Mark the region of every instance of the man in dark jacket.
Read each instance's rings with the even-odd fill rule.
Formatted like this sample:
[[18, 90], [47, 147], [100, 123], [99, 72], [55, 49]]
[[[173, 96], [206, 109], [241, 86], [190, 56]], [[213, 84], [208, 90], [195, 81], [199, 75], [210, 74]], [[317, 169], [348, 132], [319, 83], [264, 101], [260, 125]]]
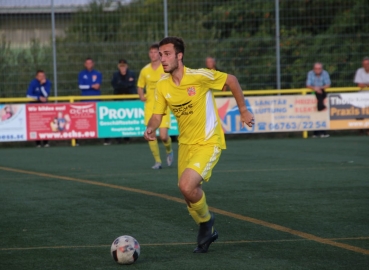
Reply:
[[111, 84], [114, 90], [114, 94], [116, 95], [129, 94], [137, 94], [136, 85], [136, 77], [133, 71], [129, 70], [127, 61], [125, 59], [121, 59], [120, 61], [119, 59], [118, 67], [119, 71], [115, 72], [111, 81]]

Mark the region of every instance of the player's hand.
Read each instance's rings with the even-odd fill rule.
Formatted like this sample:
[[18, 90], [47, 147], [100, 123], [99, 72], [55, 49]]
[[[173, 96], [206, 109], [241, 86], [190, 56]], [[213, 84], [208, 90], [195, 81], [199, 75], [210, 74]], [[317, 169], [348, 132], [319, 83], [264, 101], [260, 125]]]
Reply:
[[143, 94], [141, 97], [140, 95], [140, 99], [142, 102], [146, 102], [147, 100], [145, 96]]
[[254, 125], [254, 118], [253, 114], [246, 110], [246, 111], [241, 112], [241, 117], [242, 127], [245, 127], [246, 124], [248, 126], [251, 127]]
[[152, 141], [156, 140], [156, 137], [155, 130], [152, 130], [149, 126], [144, 133], [144, 138], [148, 141]]
[[39, 97], [39, 100], [42, 102], [47, 102], [47, 98], [45, 97]]

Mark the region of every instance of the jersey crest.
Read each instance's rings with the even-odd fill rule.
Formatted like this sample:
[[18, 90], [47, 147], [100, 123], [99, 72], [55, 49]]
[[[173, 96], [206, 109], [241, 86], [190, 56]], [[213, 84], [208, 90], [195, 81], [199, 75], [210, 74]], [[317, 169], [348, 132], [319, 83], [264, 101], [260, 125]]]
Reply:
[[187, 88], [187, 92], [189, 96], [193, 96], [196, 95], [196, 91], [195, 87], [191, 86], [192, 87]]

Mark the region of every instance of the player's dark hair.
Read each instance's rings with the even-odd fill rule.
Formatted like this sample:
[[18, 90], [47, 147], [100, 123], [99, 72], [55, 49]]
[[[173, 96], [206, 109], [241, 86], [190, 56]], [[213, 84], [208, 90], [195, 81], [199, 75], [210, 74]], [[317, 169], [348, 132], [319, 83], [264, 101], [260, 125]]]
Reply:
[[166, 37], [160, 41], [159, 46], [162, 46], [168, 44], [173, 44], [176, 54], [177, 56], [179, 52], [183, 54], [182, 60], [183, 62], [185, 47], [184, 41], [181, 38], [177, 37]]
[[36, 72], [36, 76], [40, 73], [45, 73], [44, 70], [40, 69], [39, 68]]
[[368, 58], [367, 56], [363, 58], [362, 61], [369, 61], [369, 56]]
[[90, 57], [86, 57], [88, 58], [85, 58], [85, 62], [89, 60], [93, 61], [94, 60]]
[[150, 49], [155, 49], [159, 50], [159, 43], [155, 43], [151, 44], [149, 49], [152, 50]]

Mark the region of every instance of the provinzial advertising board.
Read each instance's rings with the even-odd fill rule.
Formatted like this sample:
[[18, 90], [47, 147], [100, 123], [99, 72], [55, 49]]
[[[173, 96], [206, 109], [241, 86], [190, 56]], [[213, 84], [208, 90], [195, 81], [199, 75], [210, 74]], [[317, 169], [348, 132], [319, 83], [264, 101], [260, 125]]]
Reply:
[[26, 110], [25, 105], [21, 104], [22, 105], [16, 104], [18, 105], [10, 104], [0, 104], [0, 142], [13, 141], [24, 141], [27, 139], [26, 132]]
[[[144, 121], [144, 103], [140, 101], [116, 101], [114, 102], [97, 102], [97, 115], [98, 137], [101, 138], [128, 137], [142, 137], [146, 128]], [[169, 130], [169, 135], [178, 135], [178, 126], [175, 117], [171, 113], [171, 127]]]
[[92, 102], [91, 103], [86, 102], [82, 103], [66, 103], [50, 104], [46, 103], [42, 104], [26, 104], [27, 126], [27, 140], [51, 140], [80, 139], [84, 139], [97, 138], [96, 121], [96, 103]]
[[216, 102], [223, 129], [227, 133], [252, 133], [275, 132], [287, 132], [311, 130], [325, 130], [329, 129], [329, 118], [327, 110], [319, 112], [317, 110], [316, 100], [315, 96], [309, 95], [298, 95], [294, 96], [268, 96], [252, 97], [244, 98], [249, 111], [253, 113], [255, 120], [255, 125], [252, 127], [242, 127], [240, 119], [240, 116], [236, 102], [233, 98], [217, 98]]
[[328, 95], [330, 110], [329, 108], [330, 125], [331, 129], [365, 129], [369, 128], [369, 92], [363, 92], [361, 93], [333, 94]]

